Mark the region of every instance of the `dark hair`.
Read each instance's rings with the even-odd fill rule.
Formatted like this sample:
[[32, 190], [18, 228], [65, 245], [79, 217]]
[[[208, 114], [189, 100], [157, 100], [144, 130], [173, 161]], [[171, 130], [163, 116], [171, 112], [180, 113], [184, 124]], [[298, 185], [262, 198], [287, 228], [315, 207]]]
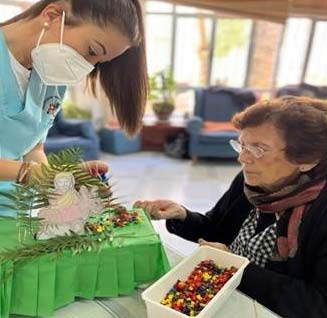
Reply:
[[71, 4], [72, 17], [67, 17], [67, 24], [78, 24], [82, 21], [90, 21], [102, 27], [113, 25], [125, 36], [131, 41], [132, 47], [120, 56], [109, 62], [99, 64], [89, 76], [89, 81], [94, 95], [97, 79], [99, 78], [100, 84], [109, 100], [112, 110], [116, 114], [122, 128], [126, 130], [130, 135], [135, 134], [141, 126], [143, 116], [148, 92], [148, 80], [146, 59], [145, 36], [142, 7], [139, 0], [41, 0], [19, 15], [5, 22], [3, 25], [10, 24], [23, 19], [32, 19], [40, 15], [43, 10], [51, 3]]
[[250, 127], [256, 127], [265, 123], [271, 123], [279, 130], [286, 143], [286, 149], [285, 153], [288, 160], [300, 164], [308, 164], [327, 160], [327, 101], [320, 100], [307, 97], [300, 97], [287, 96], [269, 101], [261, 101], [247, 108], [233, 117], [232, 122], [235, 127], [241, 130]]

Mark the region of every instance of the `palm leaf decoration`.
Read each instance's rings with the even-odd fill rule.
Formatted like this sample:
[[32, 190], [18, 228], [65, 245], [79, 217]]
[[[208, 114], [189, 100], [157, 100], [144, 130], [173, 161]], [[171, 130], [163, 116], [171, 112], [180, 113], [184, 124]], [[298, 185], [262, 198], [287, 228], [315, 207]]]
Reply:
[[61, 172], [68, 172], [72, 173], [75, 179], [75, 188], [79, 191], [82, 185], [89, 187], [97, 187], [99, 196], [104, 206], [108, 208], [117, 206], [116, 199], [112, 196], [111, 187], [106, 184], [96, 177], [91, 175], [83, 169], [82, 160], [82, 154], [80, 150], [74, 148], [64, 150], [56, 154], [50, 154], [48, 158], [48, 165], [42, 164], [42, 173], [33, 176], [28, 184], [24, 185], [16, 184], [10, 193], [0, 192], [0, 196], [4, 197], [11, 203], [0, 204], [0, 206], [9, 209], [16, 210], [19, 226], [26, 229], [27, 228], [32, 232], [37, 226], [39, 219], [31, 216], [32, 211], [49, 206], [49, 199], [53, 198], [57, 195], [54, 192], [54, 179], [57, 174]]
[[53, 254], [54, 257], [59, 257], [63, 251], [71, 250], [73, 256], [81, 253], [87, 251], [100, 252], [103, 246], [113, 243], [112, 242], [111, 234], [101, 239], [94, 235], [79, 235], [73, 232], [68, 235], [60, 236], [44, 241], [35, 242], [34, 244], [27, 244], [23, 243], [19, 248], [1, 251], [0, 256], [0, 264], [6, 262], [11, 261], [16, 265], [21, 265], [45, 254]]
[[41, 173], [32, 177], [29, 184], [23, 185], [16, 184], [10, 193], [0, 192], [0, 196], [6, 197], [8, 203], [0, 204], [0, 206], [17, 211], [18, 240], [21, 246], [11, 249], [6, 249], [0, 252], [0, 264], [9, 261], [11, 261], [17, 265], [21, 265], [33, 259], [46, 254], [52, 254], [57, 257], [64, 251], [70, 250], [73, 255], [88, 251], [96, 251], [100, 252], [103, 246], [112, 245], [113, 239], [125, 236], [123, 235], [114, 236], [112, 229], [106, 232], [100, 234], [96, 234], [87, 230], [84, 235], [79, 235], [71, 231], [70, 234], [55, 237], [48, 240], [41, 241], [31, 240], [38, 231], [40, 224], [40, 219], [32, 216], [32, 211], [49, 206], [49, 199], [55, 198], [54, 187], [54, 180], [57, 174], [61, 172], [68, 172], [72, 173], [75, 179], [75, 188], [79, 191], [82, 186], [91, 187], [97, 187], [99, 196], [105, 208], [102, 213], [111, 213], [119, 204], [112, 195], [111, 186], [105, 183], [98, 178], [91, 175], [83, 169], [82, 152], [78, 149], [68, 149], [56, 154], [49, 155], [47, 165], [42, 165]]

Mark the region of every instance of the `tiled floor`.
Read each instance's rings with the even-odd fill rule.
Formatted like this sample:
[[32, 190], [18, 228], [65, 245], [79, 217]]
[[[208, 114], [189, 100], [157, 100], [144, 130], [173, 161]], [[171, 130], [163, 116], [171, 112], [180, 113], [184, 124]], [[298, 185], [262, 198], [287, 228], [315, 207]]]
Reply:
[[[192, 165], [191, 160], [182, 160], [170, 158], [161, 153], [149, 152], [142, 152], [121, 156], [117, 156], [106, 154], [102, 154], [102, 159], [110, 164], [112, 179], [114, 186], [114, 194], [119, 197], [121, 202], [129, 207], [137, 200], [165, 198], [170, 199], [182, 204], [192, 210], [200, 212], [206, 212], [214, 205], [219, 197], [225, 192], [233, 178], [240, 169], [239, 165], [234, 161], [230, 162], [222, 161], [199, 161], [196, 165]], [[196, 244], [186, 241], [174, 235], [169, 234], [165, 227], [164, 221], [155, 221], [154, 225], [165, 243], [175, 248], [181, 253], [186, 255], [193, 251]]]

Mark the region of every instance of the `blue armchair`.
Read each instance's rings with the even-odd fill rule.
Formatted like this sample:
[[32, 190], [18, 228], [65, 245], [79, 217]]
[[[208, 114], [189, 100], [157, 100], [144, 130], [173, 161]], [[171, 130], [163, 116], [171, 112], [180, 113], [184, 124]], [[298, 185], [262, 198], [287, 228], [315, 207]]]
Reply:
[[98, 159], [99, 157], [100, 146], [98, 137], [91, 122], [87, 121], [72, 119], [64, 119], [61, 113], [56, 116], [53, 127], [49, 131], [47, 139], [45, 143], [45, 152], [48, 154], [53, 152], [56, 153], [64, 149], [75, 147], [81, 149], [83, 153], [83, 160], [91, 160]]
[[194, 116], [187, 123], [187, 131], [190, 135], [189, 148], [189, 154], [194, 163], [198, 157], [233, 158], [237, 158], [237, 153], [229, 146], [229, 140], [238, 138], [238, 132], [228, 129], [220, 129], [216, 131], [207, 131], [203, 129], [206, 122], [228, 123], [236, 112], [242, 111], [245, 107], [254, 103], [256, 99], [252, 91], [245, 89], [237, 89], [221, 87], [211, 87], [209, 88], [200, 88], [195, 90], [195, 105]]
[[299, 83], [301, 84], [293, 85], [287, 85], [282, 87], [278, 89], [276, 93], [276, 97], [287, 96], [287, 95], [294, 96], [304, 96], [321, 99], [327, 99], [327, 86], [315, 86], [305, 83]]

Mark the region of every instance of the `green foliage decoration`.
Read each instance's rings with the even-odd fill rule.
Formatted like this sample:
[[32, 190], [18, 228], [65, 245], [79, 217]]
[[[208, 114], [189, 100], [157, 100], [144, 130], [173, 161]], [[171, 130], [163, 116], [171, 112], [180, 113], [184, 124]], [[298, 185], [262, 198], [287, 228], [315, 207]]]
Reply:
[[42, 165], [42, 174], [34, 175], [28, 184], [24, 185], [16, 184], [13, 191], [9, 193], [4, 192], [0, 192], [0, 196], [6, 197], [12, 203], [8, 204], [1, 204], [0, 206], [17, 211], [17, 224], [19, 236], [23, 233], [28, 234], [29, 243], [21, 242], [21, 246], [17, 248], [4, 250], [0, 252], [0, 263], [11, 261], [15, 263], [19, 263], [32, 260], [36, 257], [50, 253], [59, 254], [66, 250], [71, 250], [74, 255], [87, 251], [99, 251], [102, 245], [112, 243], [113, 238], [111, 229], [99, 235], [86, 230], [85, 235], [78, 235], [72, 231], [69, 235], [60, 236], [50, 239], [42, 241], [32, 240], [39, 227], [39, 223], [40, 219], [31, 215], [31, 211], [35, 209], [40, 209], [49, 205], [49, 199], [56, 195], [53, 193], [54, 187], [54, 179], [57, 173], [62, 172], [70, 172], [74, 175], [75, 181], [75, 186], [78, 191], [82, 185], [89, 187], [97, 187], [99, 196], [105, 208], [101, 213], [112, 213], [112, 209], [118, 206], [116, 199], [112, 195], [111, 188], [96, 177], [92, 176], [87, 172], [83, 170], [81, 151], [78, 149], [68, 149], [56, 154], [51, 154], [48, 158], [48, 165]]
[[48, 165], [42, 164], [42, 174], [34, 174], [31, 178], [28, 184], [24, 185], [15, 184], [12, 193], [0, 192], [0, 196], [4, 196], [10, 200], [13, 204], [0, 204], [1, 207], [19, 211], [24, 214], [28, 213], [29, 211], [49, 206], [49, 198], [55, 198], [56, 194], [54, 194], [54, 179], [57, 174], [61, 172], [71, 172], [75, 179], [75, 186], [78, 191], [82, 185], [89, 187], [93, 186], [99, 188], [99, 196], [106, 207], [113, 205], [114, 198], [107, 193], [111, 191], [101, 180], [96, 177], [91, 175], [83, 169], [82, 162], [82, 154], [80, 150], [72, 148], [64, 150], [57, 154], [50, 154], [48, 158]]

